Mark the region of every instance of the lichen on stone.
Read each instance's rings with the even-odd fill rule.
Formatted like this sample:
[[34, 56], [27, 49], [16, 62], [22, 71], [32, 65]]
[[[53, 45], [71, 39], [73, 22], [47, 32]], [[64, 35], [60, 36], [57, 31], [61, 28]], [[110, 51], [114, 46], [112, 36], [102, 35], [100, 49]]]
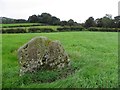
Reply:
[[68, 54], [67, 54], [59, 41], [55, 41], [49, 40], [49, 39], [45, 37], [39, 36], [40, 37], [36, 37], [32, 39], [27, 43], [18, 49], [18, 55], [20, 67], [20, 75], [22, 75], [26, 73], [27, 72], [37, 72], [35, 71], [43, 69], [47, 70], [56, 69], [60, 69], [66, 67], [70, 65], [70, 60]]

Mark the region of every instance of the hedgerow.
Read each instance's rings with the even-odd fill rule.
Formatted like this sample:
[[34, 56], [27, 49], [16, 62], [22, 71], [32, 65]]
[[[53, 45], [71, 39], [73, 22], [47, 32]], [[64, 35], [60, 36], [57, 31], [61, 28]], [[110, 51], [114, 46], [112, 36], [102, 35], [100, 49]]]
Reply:
[[[105, 32], [119, 32], [120, 30], [120, 28], [103, 28], [93, 27], [87, 28], [87, 29], [81, 26], [65, 26], [61, 27], [58, 27], [56, 30], [52, 28], [35, 28], [37, 27], [33, 28], [34, 27], [26, 28], [4, 28], [2, 29], [2, 33], [38, 33], [47, 32], [45, 33], [54, 32], [65, 32], [70, 31], [68, 32], [73, 31], [90, 31]], [[1, 29], [0, 31], [1, 33]]]
[[95, 27], [91, 27], [86, 30], [90, 31], [94, 31], [105, 32], [119, 32], [120, 30], [120, 28], [99, 28]]

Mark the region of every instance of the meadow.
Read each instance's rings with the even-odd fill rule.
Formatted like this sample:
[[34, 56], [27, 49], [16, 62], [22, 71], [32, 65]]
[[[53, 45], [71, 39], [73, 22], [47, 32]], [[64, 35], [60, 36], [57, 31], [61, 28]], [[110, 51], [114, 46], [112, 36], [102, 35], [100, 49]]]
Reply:
[[39, 23], [14, 23], [12, 24], [0, 24], [0, 27], [2, 25], [2, 27], [13, 27], [26, 26], [32, 26], [36, 25], [37, 26], [42, 25]]
[[[94, 32], [85, 31], [81, 32], [64, 32], [46, 33], [42, 33], [12, 34], [3, 34], [2, 37], [2, 87], [5, 88], [114, 88], [118, 87], [118, 33], [116, 32]], [[60, 79], [53, 82], [48, 83], [41, 83], [37, 81], [31, 81], [28, 74], [25, 78], [21, 78], [19, 75], [19, 65], [17, 56], [17, 52], [18, 48], [31, 39], [36, 36], [45, 36], [52, 40], [59, 40], [62, 44], [69, 56], [71, 61], [71, 65], [76, 69], [75, 73], [66, 77], [67, 78]], [[44, 72], [42, 77], [41, 75], [40, 77], [39, 75], [40, 71], [37, 76], [39, 76], [34, 78], [41, 79], [56, 78], [56, 72], [55, 74], [50, 72]]]

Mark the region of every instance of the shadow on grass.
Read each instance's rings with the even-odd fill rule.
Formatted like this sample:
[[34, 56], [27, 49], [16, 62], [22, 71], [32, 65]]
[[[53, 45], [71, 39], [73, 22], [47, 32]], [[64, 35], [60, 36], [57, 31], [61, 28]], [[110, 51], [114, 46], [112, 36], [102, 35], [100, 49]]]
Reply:
[[61, 69], [51, 70], [40, 70], [36, 72], [32, 73], [29, 73], [31, 72], [24, 74], [26, 75], [20, 76], [20, 77], [17, 83], [19, 83], [20, 85], [20, 83], [24, 85], [29, 85], [31, 83], [50, 83], [60, 79], [64, 79], [68, 77], [67, 76], [73, 75], [75, 73], [76, 69], [76, 68], [71, 65], [71, 66]]

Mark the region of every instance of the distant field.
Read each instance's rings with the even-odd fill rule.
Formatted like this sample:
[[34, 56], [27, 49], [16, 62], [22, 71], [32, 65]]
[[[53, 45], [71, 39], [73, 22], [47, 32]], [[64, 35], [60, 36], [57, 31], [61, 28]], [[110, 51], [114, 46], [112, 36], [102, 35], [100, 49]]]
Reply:
[[16, 23], [14, 24], [0, 24], [1, 25], [4, 27], [15, 26], [20, 26], [20, 25], [24, 26], [37, 25], [42, 25], [39, 23]]
[[26, 27], [18, 27], [6, 28], [2, 28], [6, 30], [9, 29], [16, 29], [18, 28], [21, 29], [19, 28], [24, 29], [35, 28], [39, 28], [37, 29], [42, 28], [50, 28], [54, 30], [57, 30], [55, 29], [62, 27], [60, 26], [30, 26]]
[[39, 23], [17, 23], [19, 24], [0, 24], [0, 27], [2, 25], [2, 29], [5, 30], [12, 30], [17, 29], [15, 30], [19, 29], [23, 29], [27, 31], [29, 31], [27, 30], [33, 28], [38, 29], [45, 29], [43, 28], [48, 29], [52, 29], [53, 31], [57, 31], [57, 28], [60, 28], [62, 26], [52, 26], [46, 25], [48, 26], [44, 25], [43, 25]]
[[[3, 80], [2, 82], [3, 88], [52, 88], [111, 88], [115, 87], [114, 88], [118, 86], [118, 33], [114, 32], [64, 32], [58, 33], [44, 33], [24, 34], [3, 34], [2, 37], [2, 59], [3, 63], [2, 67], [3, 71]], [[45, 36], [53, 40], [59, 40], [62, 44], [69, 55], [71, 60], [71, 65], [72, 65], [77, 68], [76, 72], [72, 75], [67, 77], [68, 78], [58, 80], [51, 83], [40, 83], [36, 81], [32, 82], [29, 78], [29, 76], [25, 79], [21, 79], [19, 76], [19, 66], [17, 56], [17, 52], [18, 48], [35, 36]], [[42, 78], [46, 78], [46, 76], [48, 76], [47, 78], [55, 78], [46, 74], [42, 76]], [[38, 79], [41, 78], [41, 77], [36, 78]]]

